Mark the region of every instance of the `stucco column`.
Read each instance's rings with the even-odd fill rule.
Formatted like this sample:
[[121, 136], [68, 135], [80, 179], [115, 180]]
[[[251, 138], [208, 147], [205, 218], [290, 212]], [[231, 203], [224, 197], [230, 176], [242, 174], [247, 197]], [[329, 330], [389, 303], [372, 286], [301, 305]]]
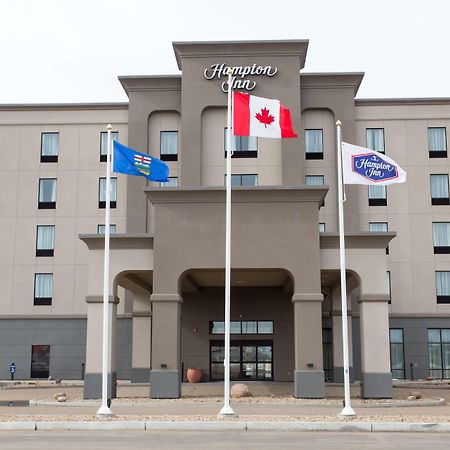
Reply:
[[294, 396], [298, 398], [325, 398], [325, 391], [323, 364], [322, 331], [322, 315], [321, 306], [324, 296], [320, 293], [298, 293], [293, 295], [292, 300], [294, 307], [295, 358]]
[[181, 395], [181, 358], [180, 354], [181, 340], [181, 313], [182, 297], [177, 294], [152, 294], [150, 298], [152, 305], [152, 335], [151, 358], [150, 385], [150, 398], [179, 398]]
[[140, 293], [133, 292], [133, 311], [132, 315], [133, 319], [132, 330], [132, 382], [149, 382], [150, 378], [151, 356], [151, 324], [152, 318], [150, 296], [150, 292]]
[[388, 295], [378, 294], [362, 294], [359, 300], [360, 306], [361, 348], [361, 354], [362, 384], [361, 393], [364, 398], [391, 398], [393, 393], [392, 380], [390, 369], [389, 321], [388, 320]]
[[[88, 305], [87, 310], [87, 329], [86, 352], [86, 362], [84, 384], [84, 399], [99, 399], [102, 395], [102, 360], [103, 350], [102, 346], [103, 326], [103, 296], [87, 296], [86, 301]], [[116, 398], [116, 382], [117, 378], [116, 365], [116, 325], [118, 297], [109, 296], [109, 332], [110, 340], [108, 374], [108, 398]]]
[[[333, 289], [332, 294], [332, 325], [333, 347], [333, 382], [344, 383], [343, 354], [342, 316], [341, 288], [338, 286]], [[348, 342], [349, 344], [348, 353], [350, 381], [354, 382], [353, 363], [353, 350], [352, 327], [352, 321], [351, 312], [348, 308], [347, 313]], [[350, 293], [347, 293], [348, 307], [351, 303], [351, 298]]]

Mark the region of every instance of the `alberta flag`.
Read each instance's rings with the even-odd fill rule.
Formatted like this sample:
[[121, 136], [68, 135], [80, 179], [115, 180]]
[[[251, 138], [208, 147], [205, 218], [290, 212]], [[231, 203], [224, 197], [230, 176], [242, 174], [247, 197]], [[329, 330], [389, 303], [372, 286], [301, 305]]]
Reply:
[[113, 141], [113, 172], [145, 177], [146, 178], [151, 181], [157, 181], [164, 182], [168, 181], [168, 176], [169, 172], [168, 167], [164, 162], [147, 154], [136, 151], [121, 144], [116, 141]]
[[344, 184], [382, 185], [388, 185], [396, 183], [402, 183], [406, 181], [406, 173], [395, 161], [383, 154], [373, 150], [353, 145], [343, 142], [342, 147], [343, 179]]
[[259, 97], [243, 93], [233, 92], [233, 134], [240, 136], [256, 136], [270, 138], [297, 138], [292, 126], [290, 111], [281, 104], [279, 100]]

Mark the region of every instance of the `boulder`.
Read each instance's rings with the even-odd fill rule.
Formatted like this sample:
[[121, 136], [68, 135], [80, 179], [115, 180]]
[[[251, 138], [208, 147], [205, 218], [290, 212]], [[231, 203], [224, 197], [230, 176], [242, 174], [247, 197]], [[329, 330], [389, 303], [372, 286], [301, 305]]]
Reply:
[[239, 383], [238, 384], [234, 384], [231, 388], [230, 394], [232, 398], [237, 398], [248, 397], [252, 396], [252, 395], [247, 385]]
[[65, 393], [58, 393], [53, 397], [59, 402], [66, 402], [67, 400], [67, 394]]
[[416, 400], [416, 397], [412, 395], [408, 396], [407, 399], [408, 401], [412, 401]]
[[412, 396], [416, 397], [416, 399], [420, 399], [422, 398], [422, 394], [418, 391], [411, 391], [409, 395]]

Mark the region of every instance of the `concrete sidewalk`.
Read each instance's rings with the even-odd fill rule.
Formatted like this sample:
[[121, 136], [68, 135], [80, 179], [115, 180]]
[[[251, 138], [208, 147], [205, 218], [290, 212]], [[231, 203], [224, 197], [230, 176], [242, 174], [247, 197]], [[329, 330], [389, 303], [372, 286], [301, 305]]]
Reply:
[[[4, 383], [0, 388], [0, 402], [11, 402], [12, 406], [0, 406], [0, 430], [181, 430], [232, 430], [341, 431], [430, 431], [450, 432], [450, 407], [446, 402], [450, 397], [450, 391], [447, 384], [432, 386], [405, 385], [394, 388], [394, 399], [385, 401], [352, 399], [352, 405], [357, 414], [356, 418], [343, 418], [339, 414], [342, 409], [342, 385], [327, 385], [327, 400], [293, 399], [290, 394], [292, 383], [247, 383], [254, 395], [250, 398], [236, 399], [231, 402], [236, 415], [224, 417], [217, 416], [223, 403], [223, 385], [219, 383], [183, 384], [181, 399], [153, 400], [148, 398], [149, 384], [135, 385], [128, 383], [118, 383], [118, 398], [112, 401], [111, 409], [114, 416], [100, 419], [96, 414], [101, 401], [82, 400], [82, 385], [78, 382], [64, 382], [58, 385], [49, 382], [36, 385], [13, 385]], [[412, 402], [406, 400], [411, 390], [419, 390], [424, 398]], [[69, 401], [62, 403], [56, 402], [53, 397], [58, 392], [66, 392]], [[359, 385], [352, 385], [352, 395], [358, 396]], [[23, 402], [31, 406], [18, 406]]]

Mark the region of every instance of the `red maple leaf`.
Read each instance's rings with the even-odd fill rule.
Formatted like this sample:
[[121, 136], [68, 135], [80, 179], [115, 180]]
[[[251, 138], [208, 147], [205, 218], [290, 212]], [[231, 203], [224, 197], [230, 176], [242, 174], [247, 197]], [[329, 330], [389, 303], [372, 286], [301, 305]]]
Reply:
[[266, 108], [262, 108], [264, 109], [261, 109], [261, 113], [257, 113], [255, 116], [257, 120], [264, 124], [267, 129], [267, 125], [271, 125], [271, 123], [275, 120], [274, 116], [269, 114], [270, 111]]

